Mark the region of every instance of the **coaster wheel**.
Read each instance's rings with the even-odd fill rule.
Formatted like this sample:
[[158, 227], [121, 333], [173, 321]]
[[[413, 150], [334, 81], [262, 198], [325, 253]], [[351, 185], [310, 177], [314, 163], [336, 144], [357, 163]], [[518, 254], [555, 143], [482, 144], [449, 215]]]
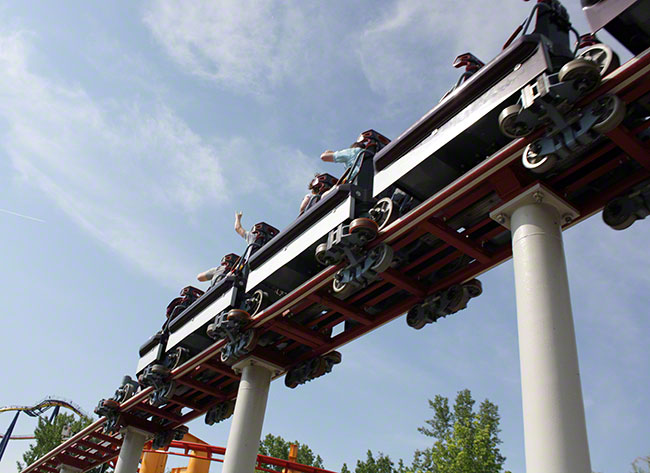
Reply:
[[250, 314], [244, 310], [238, 309], [231, 309], [227, 315], [227, 320], [231, 321], [241, 322], [239, 323], [248, 322], [251, 318]]
[[537, 142], [534, 142], [527, 145], [522, 155], [522, 163], [524, 168], [536, 174], [542, 174], [552, 169], [555, 165], [557, 161], [557, 157], [555, 154], [541, 155], [535, 150], [539, 147]]
[[524, 122], [519, 119], [519, 113], [522, 109], [521, 104], [514, 104], [503, 109], [498, 118], [499, 128], [503, 134], [511, 138], [517, 138], [526, 136], [532, 132], [532, 129]]
[[232, 350], [230, 350], [228, 345], [227, 345], [221, 350], [220, 355], [221, 362], [230, 366], [231, 365], [236, 361], [236, 358], [233, 353]]
[[473, 298], [480, 296], [482, 293], [482, 284], [480, 280], [476, 279], [472, 279], [463, 285], [467, 291], [470, 297]]
[[352, 282], [346, 283], [341, 283], [340, 280], [335, 277], [332, 282], [332, 287], [333, 291], [337, 298], [341, 299], [345, 299], [355, 292], [356, 286]]
[[386, 271], [390, 266], [393, 260], [394, 253], [392, 248], [387, 244], [383, 243], [376, 247], [371, 250], [371, 257], [376, 258], [376, 262], [371, 266], [371, 269], [376, 272], [379, 273]]
[[620, 66], [620, 60], [617, 54], [606, 44], [599, 43], [591, 46], [581, 51], [578, 57], [589, 60], [598, 66], [601, 77], [605, 76], [616, 69]]
[[342, 354], [337, 351], [333, 351], [323, 356], [332, 362], [332, 364], [337, 364], [341, 363], [342, 359]]
[[250, 311], [251, 317], [257, 314], [267, 307], [269, 302], [269, 298], [268, 293], [261, 289], [257, 289], [259, 290], [254, 291], [253, 295], [248, 299], [247, 304], [248, 308]]
[[244, 342], [243, 348], [246, 352], [250, 352], [256, 347], [258, 339], [257, 331], [253, 329], [250, 329], [243, 334], [244, 338]]
[[109, 409], [118, 409], [120, 405], [121, 404], [117, 401], [113, 399], [103, 399], [101, 403], [102, 407]]
[[327, 266], [339, 263], [342, 259], [342, 255], [338, 258], [332, 256], [332, 252], [328, 253], [327, 248], [327, 243], [321, 243], [316, 247], [315, 254], [315, 258], [319, 264]]
[[560, 70], [558, 74], [558, 78], [561, 82], [574, 81], [574, 86], [581, 94], [585, 94], [595, 89], [600, 82], [601, 78], [599, 65], [588, 59], [582, 58], [576, 58], [566, 63]]
[[395, 204], [390, 197], [384, 197], [378, 201], [370, 211], [370, 213], [373, 217], [373, 219], [376, 223], [379, 231], [386, 227], [396, 219], [397, 215]]
[[376, 236], [379, 230], [378, 225], [374, 220], [367, 218], [356, 218], [350, 224], [349, 229], [349, 233], [358, 235], [364, 242], [372, 241]]
[[170, 369], [168, 368], [164, 365], [160, 363], [158, 363], [151, 366], [151, 373], [159, 376], [164, 377], [168, 376], [170, 373]]
[[613, 130], [621, 124], [625, 116], [626, 109], [625, 104], [618, 96], [611, 94], [607, 94], [597, 99], [595, 105], [596, 111], [600, 116], [599, 120], [592, 126], [592, 129], [600, 133], [607, 133]]
[[446, 296], [449, 302], [448, 303], [447, 308], [451, 313], [456, 312], [465, 308], [467, 301], [470, 298], [466, 296], [462, 286], [458, 285], [452, 285], [447, 291]]
[[631, 201], [625, 197], [618, 197], [607, 203], [603, 210], [602, 218], [606, 224], [615, 230], [623, 230], [631, 226], [635, 222], [637, 218], [634, 212], [634, 207]]
[[426, 318], [423, 313], [422, 309], [418, 307], [413, 307], [407, 314], [406, 321], [407, 325], [417, 330], [419, 330], [426, 326], [427, 322]]
[[296, 372], [292, 370], [291, 370], [286, 374], [285, 379], [285, 385], [289, 388], [293, 389], [299, 385], [298, 380], [298, 376]]

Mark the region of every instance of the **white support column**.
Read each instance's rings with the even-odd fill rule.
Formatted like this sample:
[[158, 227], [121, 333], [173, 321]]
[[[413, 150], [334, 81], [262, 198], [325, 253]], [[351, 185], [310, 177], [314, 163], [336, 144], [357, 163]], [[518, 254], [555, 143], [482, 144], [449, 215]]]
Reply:
[[249, 357], [232, 366], [234, 370], [241, 373], [241, 377], [223, 465], [222, 473], [254, 473], [267, 401], [270, 383], [273, 376], [281, 371], [280, 367], [276, 366], [256, 357]]
[[147, 439], [151, 434], [142, 430], [130, 426], [122, 429], [123, 440], [114, 473], [136, 473], [138, 470], [139, 462], [142, 455], [143, 449]]
[[539, 184], [491, 213], [493, 219], [512, 230], [512, 238], [518, 324], [526, 462], [526, 473], [591, 473], [585, 418], [568, 281], [561, 229], [562, 222], [567, 223], [576, 218], [579, 212]]

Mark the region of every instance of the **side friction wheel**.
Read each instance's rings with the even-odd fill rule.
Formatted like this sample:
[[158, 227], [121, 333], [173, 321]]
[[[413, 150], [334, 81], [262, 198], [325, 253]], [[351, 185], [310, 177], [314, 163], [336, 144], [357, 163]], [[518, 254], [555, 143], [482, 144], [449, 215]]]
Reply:
[[522, 108], [520, 104], [516, 104], [504, 108], [500, 114], [498, 120], [500, 129], [503, 134], [511, 138], [517, 138], [525, 136], [531, 133], [532, 129], [524, 122], [520, 120], [519, 113]]
[[534, 142], [527, 145], [522, 155], [522, 163], [525, 168], [530, 171], [537, 174], [542, 174], [552, 169], [557, 161], [557, 158], [555, 154], [541, 155], [538, 153], [539, 145], [535, 142]]
[[623, 230], [631, 226], [637, 219], [635, 215], [633, 206], [630, 200], [625, 197], [618, 197], [607, 203], [603, 210], [602, 216], [605, 223], [613, 229], [616, 230]]
[[558, 78], [561, 82], [565, 82], [573, 80], [576, 90], [583, 94], [587, 93], [596, 88], [600, 82], [600, 69], [598, 65], [590, 60], [582, 58], [577, 58], [566, 63], [559, 71]]
[[372, 257], [376, 258], [376, 262], [372, 265], [371, 269], [379, 273], [386, 271], [390, 266], [393, 260], [393, 255], [394, 255], [392, 247], [384, 243], [374, 248], [371, 252]]
[[253, 294], [247, 303], [250, 310], [251, 317], [255, 315], [263, 310], [267, 306], [268, 302], [268, 294], [264, 291], [258, 288]]
[[602, 117], [592, 126], [592, 130], [602, 133], [607, 133], [613, 130], [621, 124], [625, 116], [626, 109], [625, 104], [618, 96], [612, 94], [608, 94], [597, 99], [594, 111]]
[[319, 264], [327, 266], [339, 263], [336, 259], [327, 254], [327, 243], [321, 243], [316, 247], [315, 254], [315, 258]]
[[393, 201], [389, 196], [384, 198], [380, 199], [370, 211], [370, 213], [373, 217], [373, 220], [378, 224], [378, 230], [381, 230], [395, 220], [397, 216], [395, 205]]
[[586, 59], [592, 62], [598, 66], [601, 77], [605, 76], [620, 66], [620, 61], [618, 55], [608, 46], [602, 43], [593, 45], [583, 50], [578, 56], [580, 58]]
[[373, 240], [376, 236], [379, 230], [378, 226], [376, 222], [368, 218], [358, 218], [353, 220], [350, 224], [349, 230], [351, 234], [357, 234], [361, 237], [367, 242]]

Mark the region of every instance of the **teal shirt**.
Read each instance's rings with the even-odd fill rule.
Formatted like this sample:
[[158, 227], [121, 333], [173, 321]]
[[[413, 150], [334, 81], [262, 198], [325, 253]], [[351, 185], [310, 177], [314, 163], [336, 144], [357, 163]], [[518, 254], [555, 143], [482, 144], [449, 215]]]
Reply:
[[[345, 164], [346, 169], [352, 166], [360, 153], [366, 150], [362, 148], [347, 148], [333, 153], [333, 161], [339, 163]], [[360, 158], [354, 170], [351, 171], [351, 175], [355, 175], [358, 171], [362, 162]]]

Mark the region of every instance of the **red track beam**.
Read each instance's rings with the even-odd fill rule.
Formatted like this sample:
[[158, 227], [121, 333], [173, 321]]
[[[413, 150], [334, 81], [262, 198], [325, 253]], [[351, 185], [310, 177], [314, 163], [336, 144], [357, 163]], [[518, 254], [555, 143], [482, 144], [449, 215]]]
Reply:
[[138, 407], [139, 411], [143, 411], [158, 417], [175, 422], [179, 422], [182, 417], [173, 413], [157, 408], [146, 403], [141, 403]]
[[119, 453], [118, 450], [112, 449], [108, 447], [95, 444], [89, 441], [82, 439], [80, 439], [77, 443], [84, 446], [89, 448], [94, 449], [99, 452], [102, 452], [109, 455], [114, 455]]
[[620, 126], [606, 134], [607, 136], [625, 152], [642, 165], [646, 169], [650, 170], [650, 151], [633, 135], [624, 126]]
[[225, 398], [223, 393], [218, 389], [216, 388], [201, 382], [183, 377], [174, 380], [179, 383], [215, 397], [218, 398]]
[[490, 256], [471, 242], [470, 240], [464, 237], [436, 219], [433, 219], [421, 222], [419, 226], [428, 232], [475, 259], [483, 263], [490, 261]]
[[311, 330], [306, 330], [299, 325], [288, 320], [284, 320], [277, 318], [272, 324], [271, 330], [280, 333], [280, 334], [313, 348], [327, 342], [329, 339], [315, 331]]
[[313, 294], [309, 296], [310, 300], [323, 305], [347, 317], [364, 325], [369, 325], [373, 323], [367, 316], [363, 314], [356, 308], [340, 300], [327, 296], [321, 296], [317, 294]]
[[380, 275], [383, 280], [392, 284], [395, 286], [405, 290], [415, 296], [422, 297], [426, 294], [426, 290], [420, 282], [410, 277], [395, 269], [389, 268]]
[[228, 377], [234, 379], [239, 380], [240, 376], [235, 373], [230, 367], [222, 363], [217, 362], [216, 360], [211, 359], [202, 363], [201, 366], [207, 367], [211, 371]]

